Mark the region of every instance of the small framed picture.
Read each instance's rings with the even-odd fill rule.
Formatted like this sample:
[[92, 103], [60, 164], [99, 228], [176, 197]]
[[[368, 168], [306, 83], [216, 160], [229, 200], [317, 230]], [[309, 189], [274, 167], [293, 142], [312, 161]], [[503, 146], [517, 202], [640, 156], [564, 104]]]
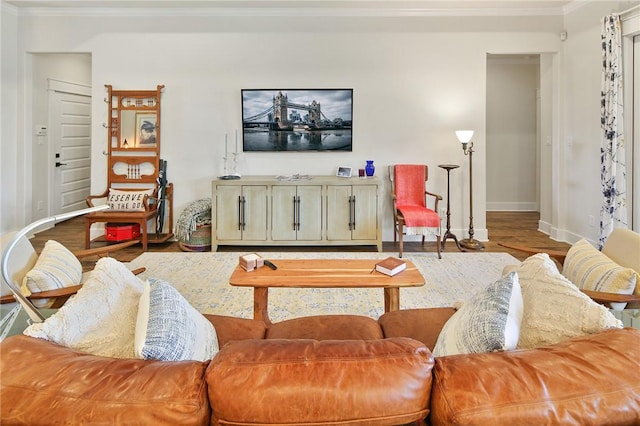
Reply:
[[346, 178], [351, 177], [352, 168], [350, 167], [338, 167], [338, 169], [336, 175], [336, 176], [340, 177], [344, 177]]
[[136, 113], [136, 135], [135, 146], [138, 147], [154, 148], [157, 146], [156, 137], [157, 117], [155, 112], [151, 113]]

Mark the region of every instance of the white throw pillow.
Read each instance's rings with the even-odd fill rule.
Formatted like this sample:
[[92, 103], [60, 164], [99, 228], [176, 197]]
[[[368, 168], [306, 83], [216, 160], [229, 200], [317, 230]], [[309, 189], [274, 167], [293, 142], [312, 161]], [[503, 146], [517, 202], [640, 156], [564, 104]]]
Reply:
[[523, 314], [523, 301], [517, 274], [512, 273], [496, 281], [474, 295], [469, 302], [465, 303], [445, 324], [438, 338], [434, 348], [434, 356], [442, 356], [458, 354], [479, 353], [515, 349], [518, 342], [520, 326]]
[[35, 292], [51, 290], [80, 284], [82, 277], [82, 265], [75, 255], [64, 246], [56, 241], [50, 240], [47, 241], [34, 266], [24, 277], [21, 290], [27, 296]]
[[187, 300], [174, 288], [168, 282], [158, 279], [150, 279], [145, 286], [145, 290], [140, 298], [137, 319], [135, 337], [135, 353], [138, 358], [171, 361], [191, 360], [204, 361], [212, 359], [219, 349], [216, 331], [212, 324], [205, 317], [189, 304]]
[[81, 289], [62, 307], [57, 312], [42, 323], [33, 324], [24, 331], [25, 335], [48, 340], [81, 351], [97, 355], [120, 358], [134, 358], [134, 341], [135, 325], [139, 299], [145, 284], [138, 278], [123, 264], [112, 258], [107, 257], [99, 260]]
[[107, 202], [110, 206], [110, 210], [121, 211], [144, 211], [145, 209], [143, 201], [145, 195], [151, 196], [153, 193], [153, 189], [137, 191], [110, 189]]
[[518, 348], [527, 349], [556, 343], [574, 337], [596, 333], [609, 328], [622, 328], [622, 323], [618, 320], [603, 306], [598, 304], [581, 292], [578, 288], [559, 272], [555, 264], [545, 252], [529, 257], [515, 269], [520, 279], [524, 304], [524, 314], [520, 334]]

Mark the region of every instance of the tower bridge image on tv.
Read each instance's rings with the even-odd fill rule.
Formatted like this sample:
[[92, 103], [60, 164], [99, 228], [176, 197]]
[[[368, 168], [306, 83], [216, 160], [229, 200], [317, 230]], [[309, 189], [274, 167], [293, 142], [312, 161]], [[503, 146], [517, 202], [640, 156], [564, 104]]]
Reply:
[[[283, 94], [280, 90], [279, 94], [273, 96], [272, 103], [269, 107], [257, 114], [243, 119], [243, 128], [267, 128], [270, 130], [305, 130], [310, 131], [315, 130], [351, 128], [351, 120], [345, 120], [340, 117], [331, 119], [324, 114], [321, 109], [321, 104], [314, 99], [308, 104], [303, 104], [290, 102], [287, 94]], [[307, 112], [304, 116], [300, 115], [299, 111]]]

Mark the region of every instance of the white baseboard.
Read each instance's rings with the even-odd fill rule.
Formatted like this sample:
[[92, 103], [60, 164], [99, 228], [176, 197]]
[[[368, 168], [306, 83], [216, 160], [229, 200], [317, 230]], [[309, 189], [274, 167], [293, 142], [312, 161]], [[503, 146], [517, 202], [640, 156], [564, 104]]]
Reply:
[[537, 211], [539, 210], [537, 202], [487, 202], [486, 207], [486, 211]]
[[548, 235], [552, 234], [551, 233], [552, 225], [549, 223], [548, 222], [539, 220], [538, 223], [538, 231], [542, 232]]
[[569, 244], [573, 244], [582, 239], [587, 239], [591, 244], [595, 246], [596, 242], [589, 239], [578, 234], [576, 234], [565, 229], [553, 228], [549, 234], [550, 238], [556, 241], [565, 242]]

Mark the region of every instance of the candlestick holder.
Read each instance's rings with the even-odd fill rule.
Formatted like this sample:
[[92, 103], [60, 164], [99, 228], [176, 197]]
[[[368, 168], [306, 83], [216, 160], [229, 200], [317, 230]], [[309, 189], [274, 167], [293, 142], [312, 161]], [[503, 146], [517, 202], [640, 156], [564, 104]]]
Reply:
[[464, 251], [459, 242], [456, 235], [451, 232], [450, 218], [451, 214], [450, 209], [450, 172], [451, 170], [459, 167], [459, 165], [447, 164], [442, 164], [437, 167], [447, 170], [447, 196], [446, 227], [446, 231], [442, 239], [441, 246], [441, 250], [444, 251], [445, 249], [445, 244], [447, 239], [453, 239], [457, 247], [460, 251]]
[[238, 164], [237, 166], [239, 153], [234, 151], [231, 156], [227, 156], [223, 157], [224, 162], [223, 169], [224, 174], [218, 178], [225, 180], [240, 179], [241, 175], [237, 172]]

